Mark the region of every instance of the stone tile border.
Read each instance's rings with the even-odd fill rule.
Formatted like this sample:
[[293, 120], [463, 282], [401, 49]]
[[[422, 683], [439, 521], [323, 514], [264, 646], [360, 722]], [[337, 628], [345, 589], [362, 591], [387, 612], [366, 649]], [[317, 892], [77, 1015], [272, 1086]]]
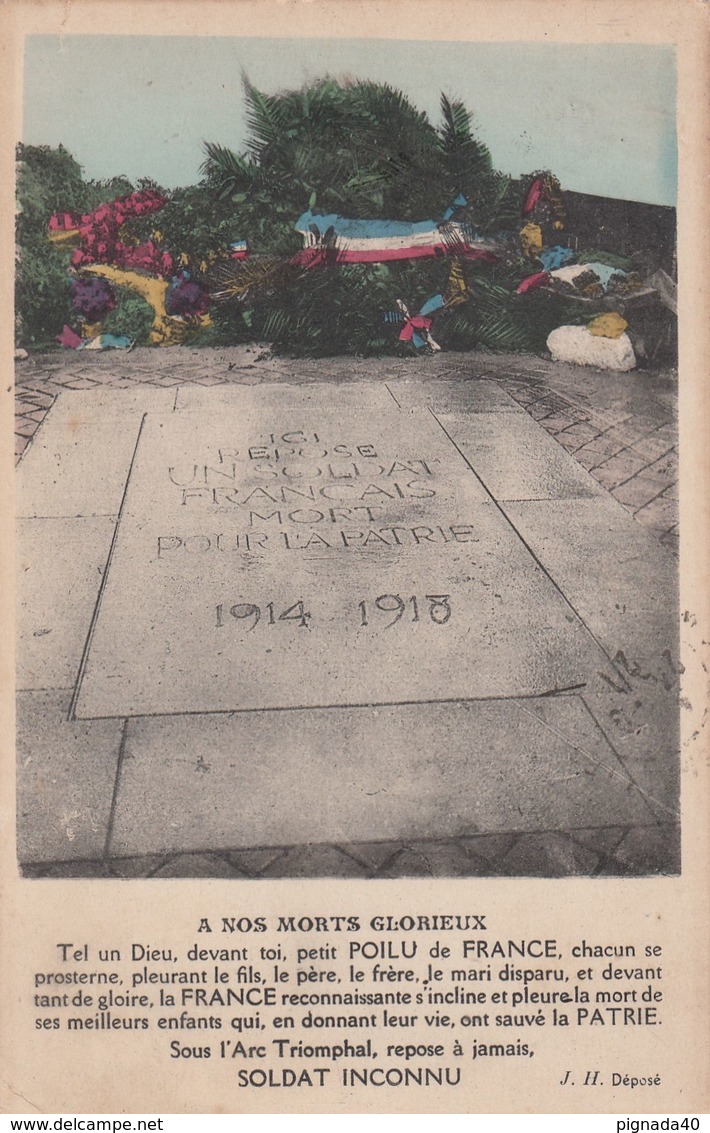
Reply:
[[27, 863], [20, 868], [26, 878], [211, 878], [253, 880], [276, 878], [307, 878], [380, 879], [410, 877], [633, 876], [653, 874], [672, 875], [680, 872], [679, 829], [674, 824], [630, 827], [609, 827], [563, 831], [511, 833], [475, 836], [451, 841], [430, 841], [409, 843], [329, 844], [184, 853], [138, 857]]

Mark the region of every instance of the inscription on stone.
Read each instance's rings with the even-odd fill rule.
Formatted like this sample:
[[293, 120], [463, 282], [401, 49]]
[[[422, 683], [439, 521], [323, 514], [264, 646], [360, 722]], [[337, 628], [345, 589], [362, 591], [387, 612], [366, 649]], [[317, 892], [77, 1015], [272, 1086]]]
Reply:
[[439, 701], [530, 695], [582, 684], [599, 656], [596, 645], [430, 413], [425, 410], [279, 407], [277, 389], [271, 405], [226, 406], [215, 417], [189, 411], [146, 418], [77, 700], [78, 717]]

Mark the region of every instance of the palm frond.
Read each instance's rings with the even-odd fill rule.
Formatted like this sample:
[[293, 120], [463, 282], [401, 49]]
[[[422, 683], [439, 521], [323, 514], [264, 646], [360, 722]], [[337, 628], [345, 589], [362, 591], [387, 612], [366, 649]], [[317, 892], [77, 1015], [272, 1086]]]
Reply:
[[294, 275], [294, 269], [284, 257], [272, 256], [264, 256], [242, 261], [233, 261], [216, 265], [210, 276], [210, 293], [217, 302], [231, 300], [241, 303], [260, 297], [279, 286], [283, 286], [290, 282]]
[[494, 176], [490, 152], [487, 147], [475, 137], [472, 130], [471, 115], [462, 102], [457, 100], [452, 101], [442, 92], [441, 99], [441, 108], [443, 123], [440, 132], [440, 145], [451, 174], [457, 179], [456, 189], [469, 195], [476, 181], [483, 177], [488, 178]]
[[207, 155], [201, 166], [201, 172], [214, 187], [218, 199], [223, 199], [236, 193], [248, 191], [255, 181], [259, 168], [252, 162], [228, 148], [217, 143], [205, 142], [204, 147]]
[[290, 312], [282, 308], [274, 308], [269, 313], [264, 323], [263, 334], [267, 341], [279, 342], [287, 338], [291, 322], [291, 316]]
[[268, 96], [259, 91], [245, 76], [244, 85], [247, 108], [247, 121], [251, 135], [248, 148], [254, 160], [260, 160], [269, 147], [283, 145], [288, 106], [288, 102], [276, 96]]

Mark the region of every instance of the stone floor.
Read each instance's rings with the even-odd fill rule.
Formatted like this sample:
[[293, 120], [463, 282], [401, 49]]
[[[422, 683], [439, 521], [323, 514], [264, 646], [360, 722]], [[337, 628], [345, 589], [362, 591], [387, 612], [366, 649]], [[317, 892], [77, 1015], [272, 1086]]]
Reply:
[[[484, 355], [442, 355], [418, 359], [293, 361], [271, 358], [266, 351], [246, 348], [203, 350], [177, 349], [89, 355], [69, 352], [36, 356], [18, 365], [16, 379], [16, 455], [21, 459], [58, 395], [67, 390], [174, 388], [176, 405], [181, 388], [268, 383], [392, 382], [392, 398], [400, 380], [444, 381], [447, 391], [471, 379], [496, 383], [576, 460], [628, 513], [672, 555], [678, 552], [676, 389], [674, 373], [652, 372], [618, 375], [555, 364], [540, 358]], [[505, 876], [620, 876], [678, 872], [679, 836], [675, 808], [658, 801], [658, 774], [649, 772], [643, 749], [643, 729], [628, 711], [619, 738], [620, 759], [635, 770], [628, 776], [648, 804], [646, 818], [590, 824], [530, 830], [524, 827], [475, 836], [356, 842], [334, 841], [304, 845], [209, 846], [196, 850], [122, 854], [117, 841], [119, 783], [126, 770], [125, 729], [115, 770], [97, 790], [96, 828], [87, 842], [75, 841], [68, 854], [25, 852], [21, 868], [27, 877], [231, 877], [235, 878], [322, 877], [355, 878]], [[620, 726], [619, 698], [609, 703], [599, 691], [593, 710]], [[639, 669], [632, 659], [626, 693], [631, 692]], [[71, 804], [62, 821], [72, 824]], [[657, 683], [666, 677], [655, 673], [649, 678]], [[87, 761], [87, 780], [94, 773]]]
[[292, 360], [271, 358], [265, 350], [238, 347], [195, 350], [176, 348], [160, 351], [141, 347], [131, 352], [90, 353], [66, 351], [33, 356], [17, 366], [16, 377], [15, 453], [19, 461], [58, 394], [64, 389], [130, 388], [137, 383], [170, 389], [185, 383], [208, 387], [229, 383], [254, 384], [260, 381], [386, 380], [386, 376], [457, 380], [473, 376], [494, 379], [645, 527], [677, 555], [678, 519], [677, 375], [670, 371], [640, 371], [624, 374], [596, 371], [523, 355], [451, 354], [403, 360], [354, 359]]

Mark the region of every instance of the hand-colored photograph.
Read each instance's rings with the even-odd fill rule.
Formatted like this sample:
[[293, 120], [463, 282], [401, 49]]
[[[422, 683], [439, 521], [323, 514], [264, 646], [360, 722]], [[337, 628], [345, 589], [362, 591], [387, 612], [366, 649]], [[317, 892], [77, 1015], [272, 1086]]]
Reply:
[[25, 37], [22, 136], [16, 148], [15, 395], [17, 550], [17, 827], [19, 869], [26, 878], [290, 878], [643, 877], [679, 874], [678, 393], [675, 50], [663, 45], [94, 35]]

